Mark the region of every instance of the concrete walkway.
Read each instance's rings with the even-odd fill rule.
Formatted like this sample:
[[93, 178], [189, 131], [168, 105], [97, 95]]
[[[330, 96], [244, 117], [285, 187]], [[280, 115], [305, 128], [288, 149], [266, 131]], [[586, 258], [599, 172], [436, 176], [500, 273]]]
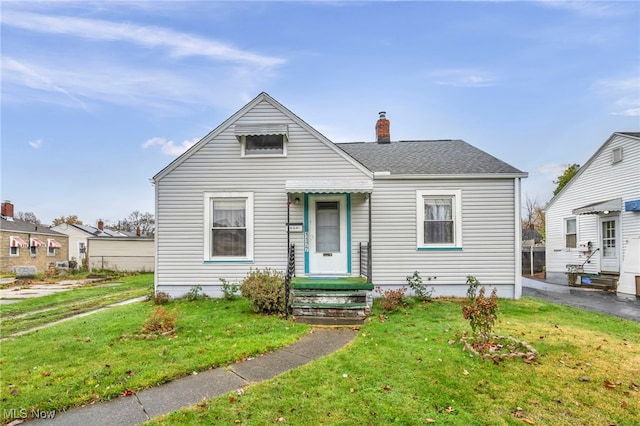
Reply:
[[252, 383], [270, 379], [282, 373], [334, 352], [345, 345], [357, 335], [357, 330], [344, 328], [314, 328], [311, 332], [292, 345], [274, 352], [222, 368], [213, 369], [170, 382], [165, 385], [141, 391], [132, 395], [98, 403], [56, 414], [53, 419], [37, 419], [25, 423], [31, 424], [78, 426], [122, 426], [135, 425], [201, 401], [205, 398], [212, 398], [228, 392], [240, 389]]
[[522, 280], [523, 292], [523, 296], [529, 296], [538, 298], [562, 305], [575, 307], [640, 322], [640, 299], [632, 295], [624, 295], [612, 293], [606, 291], [555, 284], [523, 277]]

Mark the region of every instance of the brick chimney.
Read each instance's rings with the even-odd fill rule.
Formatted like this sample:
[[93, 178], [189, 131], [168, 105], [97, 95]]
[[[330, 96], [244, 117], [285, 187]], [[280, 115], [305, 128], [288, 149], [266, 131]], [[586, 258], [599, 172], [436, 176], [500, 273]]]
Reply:
[[14, 214], [14, 205], [8, 200], [5, 201], [1, 203], [1, 210], [0, 214], [5, 217], [13, 218]]
[[105, 230], [104, 229], [104, 222], [102, 220], [98, 220], [97, 225], [98, 229], [101, 231]]
[[376, 123], [376, 139], [378, 143], [390, 143], [390, 123], [386, 116], [386, 112], [382, 111], [383, 112], [379, 112], [379, 118]]
[[138, 226], [136, 229], [136, 236], [139, 237], [141, 236], [141, 228]]

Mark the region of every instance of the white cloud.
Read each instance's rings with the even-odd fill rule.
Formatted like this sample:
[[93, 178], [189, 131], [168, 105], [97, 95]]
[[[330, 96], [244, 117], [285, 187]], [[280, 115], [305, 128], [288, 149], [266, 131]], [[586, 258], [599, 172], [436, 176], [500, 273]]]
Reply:
[[17, 61], [10, 57], [3, 57], [0, 65], [4, 83], [12, 82], [19, 85], [25, 86], [32, 89], [38, 90], [55, 92], [63, 95], [84, 109], [86, 109], [86, 105], [79, 99], [62, 86], [56, 82], [55, 78], [47, 77], [44, 72], [40, 72], [30, 65]]
[[624, 13], [624, 8], [619, 8], [620, 4], [614, 4], [619, 2], [585, 1], [549, 0], [541, 0], [540, 4], [551, 8], [567, 10], [568, 11], [577, 13], [584, 16], [595, 17], [606, 17], [617, 16]]
[[174, 57], [199, 56], [206, 57], [216, 60], [244, 63], [267, 68], [283, 64], [285, 59], [262, 55], [247, 51], [237, 49], [227, 44], [185, 33], [178, 32], [170, 29], [158, 27], [141, 26], [129, 23], [117, 23], [103, 20], [62, 16], [51, 16], [25, 12], [3, 11], [0, 20], [7, 25], [36, 32], [67, 35], [93, 40], [126, 42], [147, 48], [158, 48], [165, 49]]
[[563, 173], [565, 169], [569, 166], [568, 164], [548, 163], [537, 167], [534, 169], [534, 173], [547, 174], [559, 175]]
[[262, 86], [271, 75], [267, 73], [261, 73], [257, 76], [242, 70], [243, 66], [237, 66], [235, 72], [226, 68], [216, 68], [179, 70], [147, 68], [143, 66], [134, 66], [98, 59], [89, 63], [73, 58], [39, 58], [28, 61], [19, 61], [9, 56], [2, 59], [3, 98], [19, 102], [35, 98], [39, 101], [57, 103], [65, 105], [78, 105], [84, 109], [88, 109], [87, 104], [90, 100], [128, 106], [140, 106], [175, 111], [186, 105], [219, 105], [236, 98], [239, 91], [243, 91]]
[[43, 143], [42, 139], [36, 139], [38, 140], [33, 140], [28, 142], [28, 143], [31, 147], [35, 149], [39, 149], [43, 144]]
[[186, 140], [178, 144], [173, 141], [160, 137], [154, 137], [144, 142], [141, 146], [145, 149], [156, 146], [159, 146], [163, 154], [171, 156], [178, 156], [185, 152], [190, 148], [197, 143], [199, 139], [195, 138], [191, 140]]
[[497, 77], [491, 73], [485, 71], [469, 69], [445, 69], [432, 72], [429, 74], [436, 79], [436, 83], [440, 85], [459, 87], [486, 87], [495, 85], [497, 81]]
[[626, 116], [633, 117], [640, 117], [640, 108], [631, 108], [629, 109], [612, 113], [614, 115]]
[[602, 79], [597, 81], [594, 86], [594, 90], [599, 94], [605, 97], [613, 99], [613, 108], [617, 109], [611, 113], [612, 115], [629, 116], [635, 117], [640, 115], [640, 77], [634, 76], [626, 78], [618, 78]]

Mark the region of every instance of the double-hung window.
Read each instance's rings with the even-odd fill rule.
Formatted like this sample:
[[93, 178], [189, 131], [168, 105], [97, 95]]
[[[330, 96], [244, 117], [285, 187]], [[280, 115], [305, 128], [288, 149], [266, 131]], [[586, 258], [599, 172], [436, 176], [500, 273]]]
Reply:
[[416, 197], [417, 237], [417, 249], [462, 249], [462, 243], [461, 190], [435, 191], [419, 190]]
[[214, 261], [251, 261], [253, 256], [253, 193], [230, 193], [205, 193], [205, 201], [205, 260]]
[[577, 223], [576, 218], [566, 218], [565, 221], [565, 248], [577, 248]]

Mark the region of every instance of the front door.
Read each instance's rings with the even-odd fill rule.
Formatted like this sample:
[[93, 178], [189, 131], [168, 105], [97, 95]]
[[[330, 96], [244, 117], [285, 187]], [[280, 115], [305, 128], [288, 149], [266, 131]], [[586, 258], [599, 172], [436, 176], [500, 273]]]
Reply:
[[620, 246], [619, 241], [619, 232], [620, 234], [618, 217], [600, 217], [600, 234], [602, 251], [600, 271], [608, 271], [619, 272], [620, 268], [619, 263], [619, 250]]
[[308, 242], [307, 246], [308, 252], [308, 273], [312, 275], [341, 275], [349, 273], [348, 255], [347, 194], [332, 194], [330, 195], [310, 195], [308, 199], [308, 221], [307, 234]]

